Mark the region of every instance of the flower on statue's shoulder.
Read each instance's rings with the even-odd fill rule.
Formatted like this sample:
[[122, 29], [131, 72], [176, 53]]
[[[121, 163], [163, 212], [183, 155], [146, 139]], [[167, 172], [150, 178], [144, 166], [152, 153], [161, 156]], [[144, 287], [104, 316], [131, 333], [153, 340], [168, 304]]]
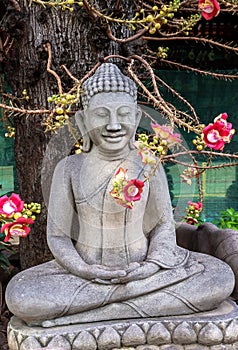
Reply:
[[173, 133], [173, 128], [166, 125], [162, 125], [151, 123], [151, 126], [154, 131], [155, 131], [156, 135], [157, 136], [162, 140], [168, 141], [167, 142], [168, 147], [173, 146], [178, 143], [181, 143], [182, 141], [179, 134], [177, 133]]
[[140, 180], [136, 179], [134, 179], [128, 180], [127, 170], [125, 170], [121, 167], [120, 167], [115, 174], [111, 181], [113, 189], [109, 192], [111, 196], [116, 199], [116, 202], [124, 207], [132, 209], [135, 201], [136, 201], [140, 200], [142, 191], [144, 186], [144, 182]]
[[137, 201], [141, 199], [141, 194], [143, 190], [144, 184], [144, 182], [140, 180], [136, 179], [133, 179], [128, 182], [128, 183], [123, 189], [124, 197], [127, 202], [132, 202]]
[[8, 242], [11, 236], [26, 237], [27, 237], [30, 231], [30, 229], [29, 225], [35, 223], [33, 222], [35, 221], [30, 218], [20, 217], [15, 220], [16, 221], [6, 223], [2, 226], [1, 231], [2, 232], [4, 232], [6, 237], [5, 236], [4, 242]]
[[7, 218], [13, 217], [14, 213], [21, 212], [24, 206], [24, 201], [22, 201], [19, 195], [14, 193], [13, 192], [9, 198], [5, 195], [4, 196], [0, 198], [0, 214]]
[[218, 15], [220, 11], [220, 6], [217, 0], [199, 0], [198, 3], [198, 9], [202, 11], [202, 15], [206, 20], [210, 20]]
[[214, 119], [214, 123], [211, 123], [203, 129], [202, 136], [202, 138], [206, 145], [207, 146], [216, 150], [223, 150], [225, 143], [229, 143], [231, 140], [235, 132], [235, 129], [232, 129], [232, 124], [226, 121], [228, 117], [227, 113], [223, 113]]

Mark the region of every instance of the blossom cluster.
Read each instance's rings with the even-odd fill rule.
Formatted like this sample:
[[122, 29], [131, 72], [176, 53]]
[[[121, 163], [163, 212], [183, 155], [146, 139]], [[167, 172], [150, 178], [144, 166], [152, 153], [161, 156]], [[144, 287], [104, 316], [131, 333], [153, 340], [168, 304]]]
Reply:
[[115, 175], [112, 180], [112, 184], [113, 188], [110, 192], [111, 196], [115, 198], [118, 204], [122, 205], [124, 207], [132, 209], [135, 201], [136, 201], [140, 200], [142, 191], [144, 186], [144, 182], [138, 179], [134, 179], [128, 180], [127, 170], [124, 170], [121, 166], [117, 171]]
[[188, 207], [185, 209], [186, 215], [184, 219], [188, 224], [195, 225], [199, 224], [199, 220], [201, 212], [202, 212], [203, 206], [201, 202], [194, 202], [188, 201]]
[[9, 198], [6, 194], [0, 198], [0, 222], [2, 222], [1, 233], [5, 234], [4, 242], [8, 242], [11, 237], [14, 236], [23, 237], [27, 237], [30, 231], [29, 225], [34, 223], [36, 218], [35, 214], [39, 214], [41, 212], [41, 208], [40, 204], [31, 202], [33, 203], [27, 204], [23, 202], [18, 194], [12, 193]]
[[191, 186], [192, 184], [192, 179], [198, 176], [198, 171], [197, 169], [192, 167], [189, 167], [185, 169], [180, 175], [181, 179], [182, 177], [182, 182], [186, 183]]
[[151, 165], [155, 165], [158, 157], [166, 155], [168, 151], [168, 148], [172, 147], [176, 144], [180, 143], [182, 141], [179, 134], [174, 133], [171, 127], [165, 125], [161, 125], [152, 123], [151, 126], [155, 133], [155, 135], [151, 135], [149, 136], [145, 134], [138, 134], [138, 140], [134, 142], [134, 146], [137, 148], [138, 152], [143, 164], [147, 164]]
[[[172, 128], [166, 125], [160, 125], [152, 122], [151, 126], [154, 132], [154, 135], [147, 135], [143, 133], [138, 135], [138, 140], [134, 142], [134, 145], [137, 150], [143, 165], [149, 165], [151, 168], [151, 175], [163, 156], [167, 155], [168, 150], [180, 144], [182, 141], [179, 134], [173, 132]], [[214, 119], [214, 122], [207, 125], [208, 126], [201, 125], [201, 133], [192, 141], [198, 151], [202, 151], [206, 146], [216, 150], [223, 150], [225, 144], [230, 142], [235, 132], [231, 123], [226, 121], [228, 117], [227, 113], [222, 113]], [[137, 201], [141, 198], [141, 194], [143, 190], [144, 182], [149, 180], [149, 176], [146, 176], [143, 181], [135, 179], [128, 181], [127, 171], [120, 167], [112, 181], [113, 189], [110, 193], [117, 201], [120, 204], [128, 208], [132, 208], [135, 201]], [[192, 178], [199, 176], [198, 170], [193, 167], [188, 167], [180, 176], [183, 182], [191, 185], [192, 181]], [[195, 223], [197, 222], [196, 216], [199, 212], [195, 212], [196, 215], [191, 219], [189, 214], [189, 220]], [[199, 210], [203, 208], [197, 207], [193, 210]], [[190, 215], [192, 210], [190, 204], [189, 209]]]
[[[174, 134], [171, 128], [167, 126], [163, 125], [155, 124], [151, 124], [153, 131], [154, 129], [155, 135], [149, 136], [145, 134], [141, 134], [138, 136], [138, 140], [134, 142], [134, 147], [138, 150], [138, 154], [141, 158], [142, 164], [156, 167], [157, 159], [162, 156], [167, 154], [168, 148], [173, 146], [181, 141], [179, 134]], [[112, 184], [113, 188], [110, 192], [111, 196], [116, 199], [117, 203], [127, 208], [133, 209], [134, 202], [140, 200], [144, 185], [144, 182], [148, 180], [146, 176], [144, 180], [134, 179], [128, 180], [127, 170], [124, 170], [121, 166], [117, 171], [115, 175], [112, 180]]]

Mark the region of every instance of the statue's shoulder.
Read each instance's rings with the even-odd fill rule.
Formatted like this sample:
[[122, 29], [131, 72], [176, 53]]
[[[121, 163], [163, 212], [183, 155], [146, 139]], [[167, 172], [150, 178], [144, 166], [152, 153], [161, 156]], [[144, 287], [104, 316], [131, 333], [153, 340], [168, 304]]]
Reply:
[[79, 172], [81, 168], [84, 158], [85, 158], [83, 154], [74, 154], [76, 155], [71, 155], [64, 158], [58, 162], [55, 169], [55, 173], [62, 174], [69, 176], [73, 175], [75, 172]]

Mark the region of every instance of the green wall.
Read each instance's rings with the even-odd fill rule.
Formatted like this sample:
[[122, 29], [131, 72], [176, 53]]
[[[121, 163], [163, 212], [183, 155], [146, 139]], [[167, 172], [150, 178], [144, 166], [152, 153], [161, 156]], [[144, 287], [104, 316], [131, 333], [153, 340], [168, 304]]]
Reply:
[[[228, 112], [229, 120], [237, 131], [230, 144], [226, 145], [224, 151], [233, 153], [238, 152], [238, 112], [237, 108], [238, 94], [238, 79], [231, 81], [220, 80], [205, 76], [201, 76], [194, 73], [189, 73], [182, 71], [167, 71], [157, 71], [158, 76], [180, 93], [184, 97], [194, 106], [197, 114], [202, 122], [206, 124], [213, 121], [214, 117], [224, 112]], [[238, 167], [228, 167], [223, 169], [208, 170], [201, 178], [204, 192], [204, 213], [206, 220], [211, 221], [219, 216], [219, 212], [224, 209], [231, 207], [238, 211]], [[175, 212], [178, 219], [184, 215], [184, 209], [188, 200], [198, 200], [198, 194], [196, 185], [192, 188], [187, 185], [182, 185], [179, 176], [179, 170], [177, 165], [169, 168], [173, 181], [173, 203], [176, 209]], [[180, 102], [176, 101], [175, 97], [170, 94], [161, 86], [161, 90], [165, 98], [174, 103], [179, 107], [182, 106]], [[194, 134], [183, 133], [184, 138], [190, 149], [194, 149], [190, 141], [194, 138]], [[222, 159], [214, 159], [214, 164], [219, 164]], [[227, 72], [222, 73], [236, 74], [237, 72], [233, 71]]]

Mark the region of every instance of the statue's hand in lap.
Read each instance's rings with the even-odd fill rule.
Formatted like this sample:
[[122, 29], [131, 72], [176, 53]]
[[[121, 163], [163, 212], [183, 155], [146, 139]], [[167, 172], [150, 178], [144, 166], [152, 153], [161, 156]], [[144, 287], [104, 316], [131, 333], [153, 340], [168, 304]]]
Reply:
[[160, 267], [156, 264], [152, 262], [143, 261], [145, 262], [137, 263], [132, 263], [130, 264], [128, 269], [126, 270], [127, 272], [126, 276], [124, 276], [112, 279], [111, 283], [125, 283], [136, 280], [141, 280], [151, 276], [156, 273], [160, 270]]
[[113, 279], [122, 278], [126, 276], [127, 272], [126, 271], [121, 269], [119, 270], [113, 270], [106, 266], [93, 264], [94, 265], [89, 265], [85, 263], [80, 266], [80, 270], [77, 275], [85, 279], [105, 284], [111, 283], [112, 278]]

